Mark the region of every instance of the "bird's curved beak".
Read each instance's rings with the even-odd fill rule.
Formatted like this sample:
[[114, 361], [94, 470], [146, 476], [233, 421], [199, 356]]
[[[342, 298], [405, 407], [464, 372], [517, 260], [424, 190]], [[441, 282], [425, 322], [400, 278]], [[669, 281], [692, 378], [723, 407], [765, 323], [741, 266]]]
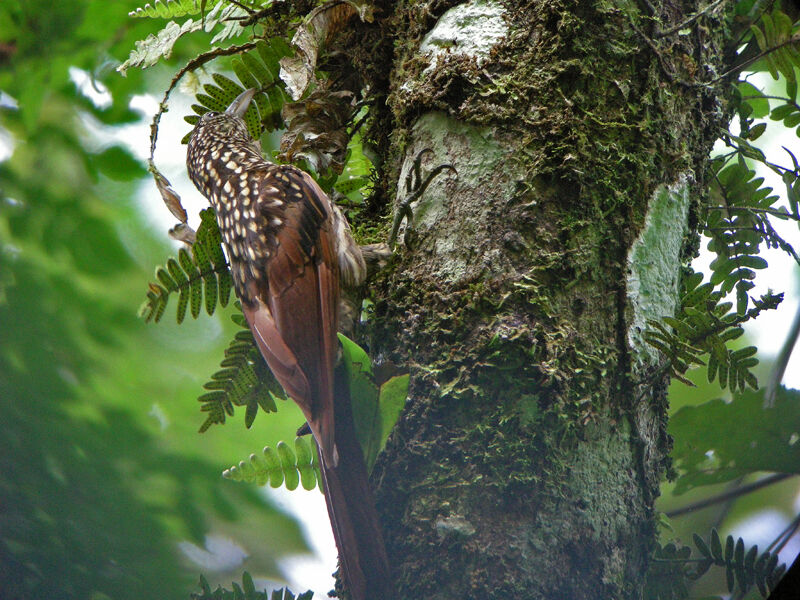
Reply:
[[257, 90], [254, 88], [250, 88], [235, 98], [225, 112], [227, 114], [237, 116], [242, 118], [247, 110]]

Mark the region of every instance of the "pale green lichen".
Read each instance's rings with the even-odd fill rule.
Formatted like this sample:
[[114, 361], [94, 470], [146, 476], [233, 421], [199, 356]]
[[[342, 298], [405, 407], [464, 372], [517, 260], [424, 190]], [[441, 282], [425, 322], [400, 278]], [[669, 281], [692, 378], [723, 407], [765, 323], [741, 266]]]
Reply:
[[[500, 3], [489, 0], [471, 0], [447, 10], [439, 19], [434, 27], [428, 32], [420, 43], [419, 54], [427, 57], [430, 61], [422, 75], [430, 74], [438, 67], [440, 56], [462, 56], [474, 58], [478, 66], [482, 65], [488, 60], [491, 49], [504, 39], [509, 29], [504, 17], [506, 10]], [[402, 90], [409, 91], [414, 85], [414, 81], [405, 81]]]
[[669, 186], [660, 186], [653, 195], [642, 231], [634, 242], [628, 255], [628, 272], [627, 291], [629, 311], [628, 339], [636, 364], [654, 364], [658, 358], [655, 350], [645, 342], [643, 335], [647, 328], [647, 321], [673, 315], [678, 301], [679, 285], [679, 262], [688, 227], [689, 191], [690, 184], [686, 175], [681, 175], [676, 182]]
[[433, 28], [423, 39], [420, 46], [420, 53], [431, 54], [432, 68], [438, 56], [445, 53], [463, 54], [475, 57], [480, 65], [487, 58], [492, 47], [502, 40], [506, 35], [508, 28], [504, 19], [505, 9], [500, 3], [484, 0], [471, 0], [468, 2], [455, 6], [444, 13]]
[[466, 539], [472, 537], [476, 534], [476, 529], [469, 521], [462, 516], [458, 515], [450, 515], [450, 516], [438, 518], [435, 523], [436, 532], [440, 540], [451, 539], [451, 538]]
[[469, 200], [477, 190], [490, 190], [497, 198], [504, 193], [502, 178], [505, 167], [505, 152], [495, 139], [490, 128], [473, 126], [451, 118], [441, 112], [430, 112], [419, 118], [412, 129], [412, 143], [408, 145], [398, 181], [398, 203], [410, 193], [404, 183], [418, 153], [424, 149], [430, 150], [422, 164], [422, 178], [432, 169], [441, 164], [450, 163], [457, 171], [457, 177], [447, 171], [440, 174], [430, 185], [420, 199], [412, 204], [414, 228], [418, 236], [428, 238], [430, 231], [436, 230], [433, 252], [437, 259], [437, 274], [453, 282], [462, 277], [466, 272], [472, 249], [463, 247], [470, 236], [466, 233], [485, 223], [485, 212], [490, 208], [485, 202], [472, 204]]

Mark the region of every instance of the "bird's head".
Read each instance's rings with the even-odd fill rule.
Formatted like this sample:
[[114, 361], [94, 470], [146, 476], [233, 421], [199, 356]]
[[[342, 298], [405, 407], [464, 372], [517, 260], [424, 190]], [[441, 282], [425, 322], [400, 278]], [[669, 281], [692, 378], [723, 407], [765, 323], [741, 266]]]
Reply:
[[254, 142], [249, 133], [243, 117], [251, 102], [256, 92], [256, 88], [251, 88], [239, 95], [223, 113], [209, 111], [202, 115], [196, 124], [188, 143], [187, 156], [187, 164], [190, 175], [197, 185], [202, 188], [197, 179], [201, 179], [204, 173], [210, 169], [224, 151], [239, 147], [254, 148]]

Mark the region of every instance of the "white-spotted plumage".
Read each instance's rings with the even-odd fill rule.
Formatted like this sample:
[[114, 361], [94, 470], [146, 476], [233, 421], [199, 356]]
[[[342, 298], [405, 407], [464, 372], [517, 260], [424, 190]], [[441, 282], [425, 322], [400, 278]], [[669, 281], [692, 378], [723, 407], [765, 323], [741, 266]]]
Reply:
[[[349, 226], [337, 207], [320, 191], [308, 189], [309, 177], [294, 166], [273, 164], [263, 158], [252, 140], [242, 119], [228, 114], [205, 113], [199, 121], [190, 139], [187, 164], [192, 181], [209, 199], [216, 212], [222, 236], [232, 261], [241, 260], [266, 261], [280, 244], [279, 233], [286, 223], [285, 212], [299, 206], [305, 231], [300, 241], [313, 237], [311, 230], [327, 222], [335, 224], [335, 249], [344, 280], [349, 285], [357, 284], [365, 278], [366, 271], [360, 251], [350, 235]], [[241, 277], [239, 269], [233, 268], [236, 290], [244, 300], [252, 300], [254, 290], [246, 285], [246, 277]], [[263, 270], [256, 265], [242, 272], [259, 272], [259, 279], [265, 280]], [[305, 250], [313, 254], [309, 245]]]
[[338, 351], [337, 331], [340, 281], [352, 287], [361, 283], [367, 273], [361, 250], [353, 240], [346, 219], [309, 175], [294, 167], [277, 165], [265, 160], [249, 136], [242, 115], [256, 90], [249, 90], [236, 99], [225, 114], [208, 113], [200, 118], [190, 138], [186, 162], [191, 179], [214, 206], [238, 297], [258, 347], [276, 378], [301, 408], [318, 443], [326, 497], [345, 578], [353, 600], [377, 599], [393, 600], [390, 571], [369, 488], [363, 457], [354, 429], [349, 394], [335, 392], [334, 368]]
[[[333, 441], [333, 424], [318, 423], [319, 408], [332, 400], [332, 383], [332, 369], [336, 354], [340, 273], [348, 284], [359, 284], [365, 277], [366, 269], [360, 249], [353, 240], [344, 217], [309, 175], [290, 165], [278, 165], [265, 160], [249, 135], [244, 120], [232, 114], [207, 113], [201, 117], [190, 138], [187, 156], [187, 166], [191, 179], [210, 201], [215, 210], [223, 242], [226, 248], [236, 291], [262, 352], [279, 380], [304, 411], [323, 451], [335, 463], [336, 450]], [[281, 362], [296, 362], [302, 372], [286, 368]], [[325, 355], [323, 367], [315, 353]]]

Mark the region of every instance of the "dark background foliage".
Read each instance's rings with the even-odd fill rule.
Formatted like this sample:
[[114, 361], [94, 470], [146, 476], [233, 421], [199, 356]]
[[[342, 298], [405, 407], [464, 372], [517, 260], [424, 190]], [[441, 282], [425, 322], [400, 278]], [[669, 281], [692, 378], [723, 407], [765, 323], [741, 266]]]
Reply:
[[[4, 598], [180, 598], [195, 587], [200, 567], [183, 558], [177, 543], [190, 540], [202, 547], [206, 534], [231, 537], [250, 554], [248, 569], [262, 576], [280, 578], [275, 558], [308, 550], [297, 525], [253, 488], [221, 479], [220, 472], [234, 461], [293, 430], [300, 421], [293, 409], [283, 404], [280, 416], [245, 430], [239, 414], [236, 435], [220, 430], [197, 435], [203, 419], [196, 399], [207, 376], [216, 369], [229, 335], [237, 329], [226, 314], [185, 325], [177, 337], [174, 324], [150, 327], [136, 316], [155, 263], [173, 251], [166, 237], [141, 210], [141, 194], [158, 194], [153, 187], [141, 192], [145, 166], [120, 145], [102, 146], [89, 132], [100, 125], [113, 135], [117, 127], [144, 119], [128, 106], [132, 95], [161, 87], [170, 75], [167, 69], [145, 73], [133, 68], [124, 79], [114, 70], [138, 40], [158, 29], [158, 21], [130, 19], [127, 14], [138, 3], [11, 1], [0, 5], [0, 124], [10, 135], [14, 155], [0, 165], [0, 508], [0, 595]], [[85, 70], [111, 93], [111, 105], [99, 109], [70, 79], [70, 66]], [[184, 61], [209, 42], [204, 34], [176, 46], [173, 60]], [[205, 572], [211, 581], [240, 579], [240, 575]]]

